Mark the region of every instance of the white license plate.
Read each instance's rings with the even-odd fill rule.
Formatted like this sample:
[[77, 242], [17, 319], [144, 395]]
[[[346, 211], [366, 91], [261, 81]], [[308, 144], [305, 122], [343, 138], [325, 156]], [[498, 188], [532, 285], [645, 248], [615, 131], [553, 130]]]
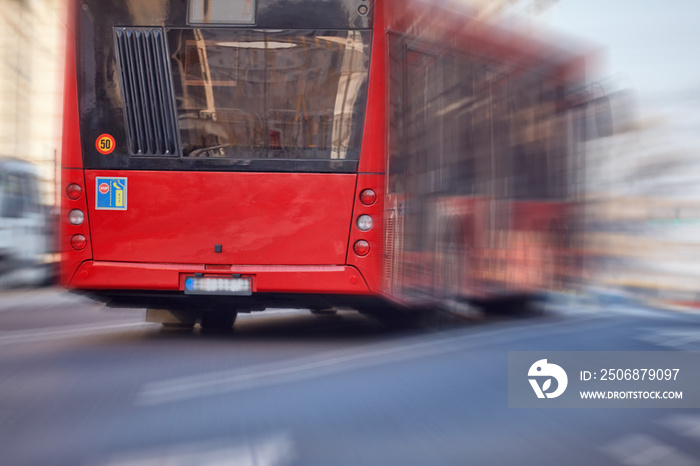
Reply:
[[184, 290], [185, 294], [198, 294], [221, 295], [252, 295], [252, 282], [251, 278], [206, 277], [187, 277], [185, 280], [185, 286]]

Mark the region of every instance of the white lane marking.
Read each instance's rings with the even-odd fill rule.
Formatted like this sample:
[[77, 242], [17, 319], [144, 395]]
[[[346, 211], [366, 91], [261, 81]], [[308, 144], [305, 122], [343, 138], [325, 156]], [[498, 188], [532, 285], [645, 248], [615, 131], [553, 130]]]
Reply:
[[0, 345], [16, 343], [30, 343], [86, 335], [93, 335], [101, 333], [107, 333], [118, 330], [145, 328], [154, 328], [154, 324], [142, 322], [127, 322], [125, 323], [119, 323], [96, 325], [66, 326], [36, 330], [6, 331], [0, 332]]
[[[211, 395], [226, 393], [297, 381], [362, 368], [467, 349], [482, 344], [484, 339], [488, 339], [490, 343], [498, 342], [498, 338], [509, 337], [509, 334], [525, 329], [529, 331], [545, 330], [564, 326], [569, 327], [587, 318], [564, 321], [528, 327], [519, 326], [473, 334], [465, 334], [463, 330], [446, 332], [441, 339], [425, 341], [426, 336], [413, 337], [407, 341], [374, 344], [359, 350], [341, 351], [282, 361], [245, 368], [205, 373], [192, 376], [174, 378], [145, 384], [135, 399], [135, 405], [154, 405]], [[536, 337], [536, 334], [529, 333], [528, 338]]]
[[695, 344], [700, 342], [700, 333], [695, 330], [665, 330], [647, 329], [647, 333], [636, 338], [639, 340], [657, 345], [676, 349], [679, 348]]
[[210, 466], [282, 466], [293, 463], [296, 455], [294, 445], [289, 434], [281, 433], [240, 444], [229, 444], [223, 441], [213, 442], [209, 441], [201, 443], [162, 447], [145, 451], [122, 453], [101, 464], [105, 466], [189, 466], [193, 465]]
[[676, 314], [662, 309], [645, 308], [641, 306], [625, 305], [611, 305], [613, 306], [608, 306], [602, 311], [612, 315], [621, 315], [635, 317], [646, 317], [670, 320], [678, 318]]
[[646, 466], [653, 465], [676, 466], [689, 466], [699, 464], [694, 459], [686, 454], [647, 435], [641, 434], [633, 434], [625, 436], [602, 448], [602, 451], [610, 456], [622, 464], [632, 466]]
[[658, 422], [659, 423], [683, 436], [690, 437], [700, 438], [700, 416], [678, 415], [672, 415]]

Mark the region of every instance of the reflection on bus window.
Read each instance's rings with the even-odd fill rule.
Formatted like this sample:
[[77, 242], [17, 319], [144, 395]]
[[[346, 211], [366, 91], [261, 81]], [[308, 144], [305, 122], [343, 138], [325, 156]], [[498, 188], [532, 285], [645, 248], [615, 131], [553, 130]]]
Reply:
[[369, 59], [369, 33], [362, 31], [302, 31], [272, 32], [196, 29], [169, 31], [178, 113], [184, 157], [332, 159], [359, 159]]

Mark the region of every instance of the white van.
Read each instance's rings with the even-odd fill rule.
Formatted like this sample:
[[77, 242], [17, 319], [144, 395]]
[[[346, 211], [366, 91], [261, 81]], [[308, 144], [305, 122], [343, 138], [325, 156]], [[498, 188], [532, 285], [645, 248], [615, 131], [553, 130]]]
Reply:
[[36, 168], [30, 163], [16, 159], [0, 157], [0, 288], [19, 286], [36, 286], [50, 281], [52, 277], [52, 223], [48, 207], [40, 202], [39, 180]]

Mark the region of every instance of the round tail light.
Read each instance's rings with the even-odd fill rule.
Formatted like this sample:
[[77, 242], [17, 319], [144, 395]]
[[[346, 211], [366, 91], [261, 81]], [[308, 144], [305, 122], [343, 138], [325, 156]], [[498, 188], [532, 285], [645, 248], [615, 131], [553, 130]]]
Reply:
[[69, 222], [73, 225], [79, 225], [83, 223], [84, 219], [84, 214], [81, 210], [77, 209], [74, 209], [69, 212], [68, 217]]
[[373, 204], [376, 200], [377, 196], [375, 192], [371, 189], [364, 189], [360, 194], [360, 199], [363, 204], [368, 206]]
[[87, 244], [87, 240], [86, 237], [80, 234], [77, 234], [72, 237], [70, 241], [71, 246], [76, 250], [81, 250], [85, 248]]
[[365, 240], [358, 240], [354, 245], [354, 252], [359, 256], [365, 256], [369, 253], [370, 249], [370, 247], [369, 243]]
[[66, 188], [66, 194], [68, 198], [72, 200], [76, 200], [79, 199], [82, 193], [82, 189], [80, 185], [73, 183], [74, 184], [69, 184]]
[[373, 226], [373, 220], [371, 216], [367, 215], [361, 215], [357, 220], [357, 226], [362, 232], [369, 231]]

